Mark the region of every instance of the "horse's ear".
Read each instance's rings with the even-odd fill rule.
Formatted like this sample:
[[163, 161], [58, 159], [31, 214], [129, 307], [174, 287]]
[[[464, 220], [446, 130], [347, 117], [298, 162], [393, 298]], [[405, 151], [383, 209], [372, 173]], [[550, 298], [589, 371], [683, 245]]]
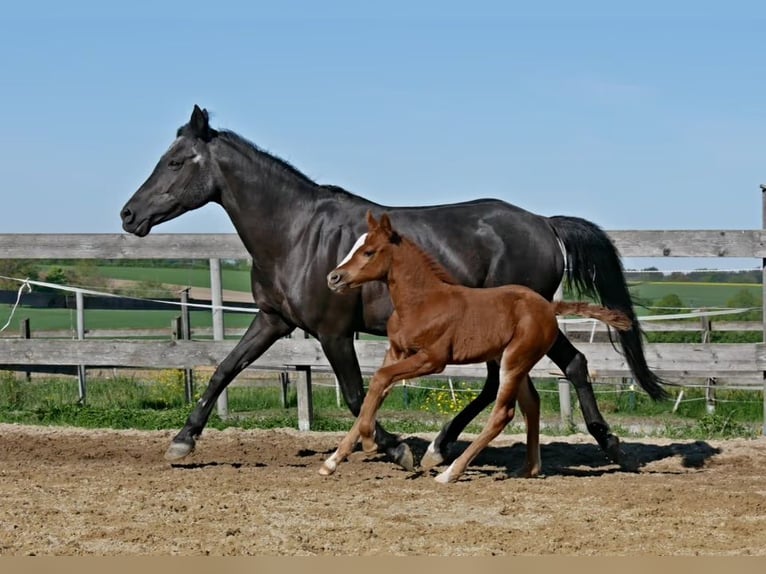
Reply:
[[366, 214], [366, 219], [368, 227], [370, 231], [378, 227], [378, 223], [375, 219], [373, 215], [371, 210], [368, 210]]
[[209, 124], [209, 115], [206, 109], [202, 109], [197, 105], [195, 104], [189, 123], [189, 125], [194, 136], [206, 141], [210, 139], [211, 135], [211, 132]]

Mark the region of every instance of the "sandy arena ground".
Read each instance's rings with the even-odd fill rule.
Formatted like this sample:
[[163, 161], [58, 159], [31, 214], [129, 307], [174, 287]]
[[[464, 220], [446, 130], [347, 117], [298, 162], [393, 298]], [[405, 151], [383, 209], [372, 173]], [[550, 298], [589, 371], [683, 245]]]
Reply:
[[[523, 437], [504, 435], [485, 451], [459, 483], [444, 486], [432, 481], [430, 473], [412, 475], [381, 459], [366, 459], [359, 451], [330, 478], [318, 476], [316, 469], [337, 444], [340, 434], [292, 431], [206, 430], [195, 454], [182, 464], [171, 465], [162, 458], [173, 432], [115, 431], [0, 425], [0, 555], [363, 555], [384, 554], [407, 555], [696, 555], [766, 554], [766, 439], [717, 441], [624, 440], [625, 450], [642, 463], [638, 473], [623, 472], [607, 463], [589, 436], [543, 437], [544, 478], [516, 479], [509, 472], [521, 466], [524, 455]], [[407, 437], [416, 454], [424, 452], [427, 437]]]

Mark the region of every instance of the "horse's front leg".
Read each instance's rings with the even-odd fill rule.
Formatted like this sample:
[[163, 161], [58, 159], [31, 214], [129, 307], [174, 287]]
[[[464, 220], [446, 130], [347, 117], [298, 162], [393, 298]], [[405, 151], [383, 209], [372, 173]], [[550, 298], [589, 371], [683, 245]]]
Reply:
[[177, 461], [187, 456], [194, 450], [197, 437], [202, 433], [218, 397], [230, 382], [242, 371], [265, 352], [275, 341], [291, 332], [295, 328], [276, 315], [259, 312], [241, 339], [215, 370], [202, 396], [189, 416], [185, 425], [172, 441], [165, 455], [166, 460]]

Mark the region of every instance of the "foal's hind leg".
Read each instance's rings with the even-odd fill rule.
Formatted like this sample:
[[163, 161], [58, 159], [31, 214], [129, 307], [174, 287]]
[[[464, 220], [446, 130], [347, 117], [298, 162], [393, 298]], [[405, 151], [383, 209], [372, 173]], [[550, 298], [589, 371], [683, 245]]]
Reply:
[[526, 374], [517, 374], [505, 377], [501, 373], [501, 380], [497, 398], [489, 418], [483, 430], [457, 459], [451, 463], [447, 469], [435, 477], [436, 482], [444, 483], [455, 482], [463, 473], [472, 460], [495, 438], [496, 438], [513, 418], [515, 413], [515, 403], [520, 384], [524, 381]]
[[473, 419], [490, 404], [494, 401], [497, 395], [499, 382], [499, 364], [495, 361], [488, 361], [487, 366], [488, 371], [486, 381], [480, 393], [452, 419], [444, 425], [438, 435], [429, 445], [420, 463], [421, 467], [426, 470], [443, 463], [447, 456], [449, 445], [455, 442], [460, 434]]
[[[504, 351], [501, 358], [500, 381], [496, 401], [489, 418], [483, 430], [461, 455], [443, 472], [436, 477], [437, 482], [446, 483], [456, 481], [465, 470], [467, 466], [506, 426], [512, 420], [515, 413], [515, 403], [521, 392], [525, 393], [523, 399], [532, 416], [527, 422], [535, 425], [530, 434], [530, 426], [528, 426], [528, 435], [533, 440], [533, 453], [528, 452], [528, 461], [530, 461], [529, 476], [535, 471], [539, 472], [539, 400], [535, 406], [535, 398], [531, 393], [531, 382], [528, 375], [531, 369], [544, 354], [547, 348], [544, 337], [539, 337], [537, 326], [517, 324], [514, 338]], [[527, 333], [535, 333], [529, 337]]]
[[532, 384], [530, 377], [528, 375], [525, 382], [520, 386], [518, 398], [518, 402], [525, 419], [527, 440], [526, 447], [526, 463], [518, 475], [526, 477], [534, 477], [540, 474], [542, 468], [541, 461], [539, 436], [540, 426], [540, 398], [538, 393]]

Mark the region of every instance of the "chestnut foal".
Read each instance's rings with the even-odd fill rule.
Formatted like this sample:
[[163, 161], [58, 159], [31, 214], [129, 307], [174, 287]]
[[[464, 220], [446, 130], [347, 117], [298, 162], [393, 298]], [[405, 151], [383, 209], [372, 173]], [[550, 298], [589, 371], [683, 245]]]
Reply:
[[361, 435], [364, 452], [377, 452], [374, 436], [376, 414], [383, 400], [395, 382], [440, 372], [449, 364], [464, 364], [500, 360], [500, 384], [494, 408], [483, 430], [468, 447], [436, 480], [443, 483], [456, 481], [468, 465], [505, 427], [513, 418], [517, 399], [526, 419], [527, 435], [526, 463], [520, 474], [529, 478], [538, 475], [541, 469], [539, 438], [540, 400], [529, 378], [529, 372], [553, 345], [558, 333], [557, 314], [573, 314], [595, 318], [621, 330], [630, 328], [631, 320], [620, 312], [582, 302], [550, 302], [529, 288], [517, 285], [488, 288], [471, 288], [458, 285], [440, 265], [414, 243], [394, 230], [387, 214], [382, 215], [379, 222], [367, 211], [368, 232], [360, 238], [346, 257], [327, 277], [328, 286], [337, 293], [376, 279], [388, 282], [394, 310], [386, 326], [390, 345], [382, 367], [374, 374], [358, 418], [335, 452], [323, 464], [319, 472], [324, 475], [333, 474], [339, 463], [346, 459]]

